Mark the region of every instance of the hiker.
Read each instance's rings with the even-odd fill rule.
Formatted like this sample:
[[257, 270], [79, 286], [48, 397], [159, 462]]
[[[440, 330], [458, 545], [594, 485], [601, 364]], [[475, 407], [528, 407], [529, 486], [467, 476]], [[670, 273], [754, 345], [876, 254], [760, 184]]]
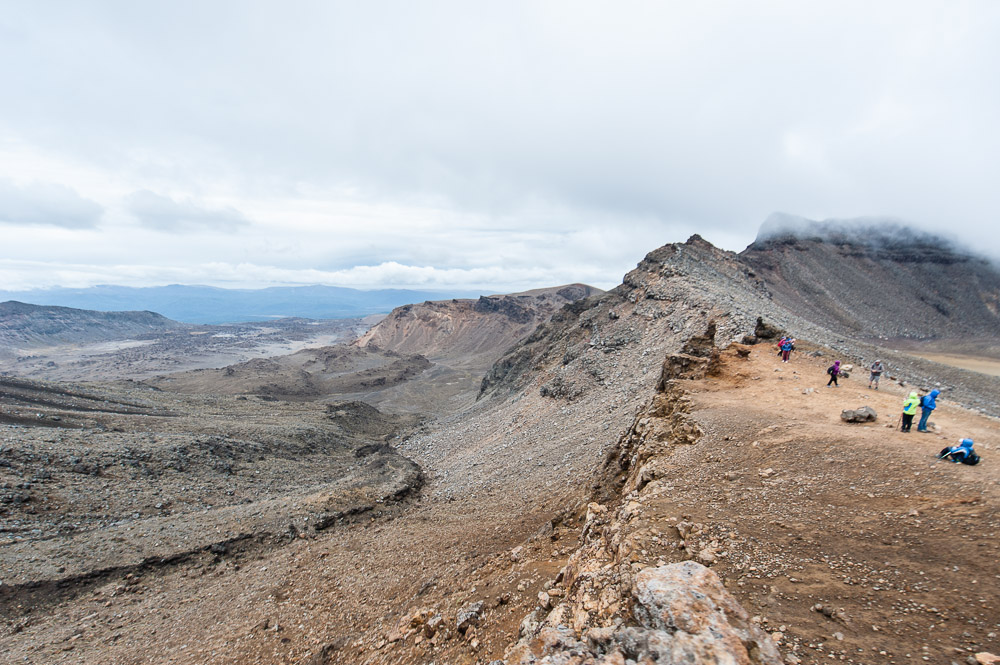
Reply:
[[830, 380], [828, 382], [827, 386], [828, 388], [831, 384], [839, 387], [838, 383], [837, 378], [840, 374], [840, 361], [838, 360], [826, 370], [830, 376]]
[[920, 398], [921, 416], [918, 425], [918, 432], [927, 433], [927, 421], [932, 412], [936, 407], [936, 398], [941, 392], [935, 389], [931, 393]]
[[876, 360], [872, 365], [870, 369], [870, 380], [868, 388], [871, 389], [874, 383], [874, 389], [877, 391], [881, 373], [885, 371], [885, 368], [881, 360]]
[[973, 447], [974, 443], [972, 439], [964, 438], [959, 441], [959, 445], [944, 448], [938, 455], [938, 459], [947, 459], [953, 462], [957, 463], [961, 462], [970, 465], [978, 464], [979, 460], [979, 456], [974, 452]]
[[782, 341], [780, 346], [782, 358], [782, 362], [787, 363], [789, 360], [790, 352], [794, 349], [793, 339], [787, 338]]
[[900, 429], [903, 432], [910, 432], [915, 414], [920, 402], [917, 392], [914, 391], [909, 394], [908, 398], [904, 401]]

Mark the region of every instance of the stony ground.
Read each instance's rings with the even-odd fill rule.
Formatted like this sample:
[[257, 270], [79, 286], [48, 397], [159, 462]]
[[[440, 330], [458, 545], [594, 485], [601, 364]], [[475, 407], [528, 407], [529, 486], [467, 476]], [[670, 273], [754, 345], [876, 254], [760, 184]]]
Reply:
[[[935, 419], [941, 434], [902, 434], [884, 424], [893, 419], [905, 388], [886, 384], [876, 393], [852, 377], [839, 388], [824, 388], [825, 358], [796, 357], [786, 365], [761, 346], [746, 361], [728, 357], [723, 376], [688, 383], [691, 416], [705, 431], [698, 443], [670, 449], [666, 472], [628, 527], [640, 565], [691, 558], [715, 543], [715, 568], [737, 599], [777, 638], [789, 661], [881, 663], [965, 662], [974, 652], [1000, 650], [1000, 571], [997, 566], [1000, 495], [996, 421], [943, 402]], [[486, 663], [499, 658], [516, 639], [521, 619], [538, 608], [540, 592], [562, 593], [556, 577], [576, 549], [597, 460], [574, 464], [567, 480], [536, 440], [544, 466], [525, 465], [505, 483], [467, 457], [437, 459], [429, 451], [420, 456], [431, 480], [418, 501], [321, 532], [307, 530], [281, 547], [238, 547], [224, 553], [205, 552], [179, 564], [110, 574], [48, 596], [4, 597], [5, 632], [0, 649], [7, 662], [207, 663], [256, 662]], [[415, 456], [431, 437], [460, 436], [493, 425], [497, 441], [513, 441], [519, 423], [529, 433], [532, 423], [497, 420], [512, 414], [483, 407], [479, 416], [417, 437], [407, 444]], [[978, 468], [935, 461], [933, 453], [958, 436], [973, 436], [985, 460]], [[881, 415], [871, 426], [841, 423], [840, 410], [868, 404]], [[479, 624], [461, 635], [456, 626], [459, 612], [480, 601]], [[538, 398], [539, 422], [547, 420], [543, 409], [572, 409], [574, 405]], [[632, 421], [633, 410], [608, 434], [606, 450]], [[423, 628], [430, 617], [442, 615], [437, 629]], [[524, 448], [511, 452], [524, 462]]]
[[[715, 541], [724, 553], [715, 566], [738, 598], [761, 617], [761, 624], [778, 633], [783, 648], [808, 663], [831, 659], [853, 662], [962, 662], [975, 651], [998, 651], [1000, 626], [1000, 539], [1000, 467], [996, 462], [1000, 448], [998, 422], [945, 403], [935, 412], [936, 434], [901, 433], [893, 427], [907, 388], [884, 383], [879, 391], [867, 390], [867, 379], [849, 378], [838, 388], [825, 388], [825, 360], [800, 357], [785, 365], [769, 354], [753, 353], [749, 362], [731, 360], [725, 377], [700, 381], [691, 386], [693, 416], [706, 432], [698, 444], [677, 449], [660, 497], [649, 511], [656, 530], [685, 521], [694, 525], [693, 552]], [[963, 436], [976, 439], [985, 461], [974, 468], [937, 461], [935, 453]], [[842, 423], [841, 409], [872, 406], [880, 418], [868, 425]]]

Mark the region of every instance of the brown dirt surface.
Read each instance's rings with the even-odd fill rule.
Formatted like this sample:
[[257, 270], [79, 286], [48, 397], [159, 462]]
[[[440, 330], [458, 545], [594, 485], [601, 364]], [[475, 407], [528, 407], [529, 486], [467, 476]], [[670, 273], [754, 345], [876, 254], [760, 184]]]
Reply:
[[[826, 360], [798, 355], [783, 365], [766, 346], [757, 346], [746, 361], [727, 351], [720, 376], [683, 383], [691, 403], [690, 414], [705, 432], [695, 444], [671, 447], [657, 490], [641, 520], [632, 523], [636, 563], [643, 565], [689, 558], [702, 545], [719, 544], [715, 568], [737, 599], [781, 642], [782, 651], [804, 663], [964, 662], [974, 652], [1000, 649], [1000, 571], [997, 567], [1000, 494], [996, 421], [942, 401], [933, 419], [941, 434], [903, 434], [890, 427], [907, 388], [885, 383], [876, 393], [855, 377], [837, 388], [824, 388]], [[211, 663], [489, 663], [516, 640], [521, 618], [537, 608], [539, 591], [560, 593], [556, 578], [576, 546], [589, 483], [598, 461], [578, 465], [565, 482], [549, 483], [561, 470], [525, 464], [528, 449], [548, 454], [530, 441], [505, 462], [498, 452], [490, 469], [424, 444], [478, 434], [486, 450], [494, 432], [499, 442], [547, 427], [553, 412], [576, 406], [525, 394], [523, 410], [484, 405], [481, 412], [411, 440], [403, 447], [423, 464], [431, 482], [417, 501], [321, 531], [305, 530], [279, 547], [235, 546], [223, 553], [203, 551], [180, 563], [114, 572], [48, 595], [4, 594], [1, 654], [8, 662]], [[975, 468], [938, 461], [933, 453], [960, 436], [972, 436], [985, 461]], [[473, 601], [483, 601], [480, 624], [462, 635], [455, 628], [457, 613]], [[869, 425], [848, 425], [839, 419], [841, 409], [872, 405], [880, 419]], [[442, 627], [430, 637], [422, 625], [439, 613]], [[682, 521], [696, 526], [684, 541], [676, 528]]]
[[[785, 365], [768, 348], [757, 347], [747, 362], [730, 358], [725, 376], [691, 383], [692, 415], [706, 433], [697, 445], [677, 449], [658, 512], [668, 523], [683, 520], [706, 525], [699, 541], [719, 540], [728, 554], [714, 567], [745, 606], [761, 616], [764, 625], [783, 634], [782, 643], [806, 662], [828, 662], [829, 657], [850, 662], [962, 662], [975, 651], [998, 651], [1000, 626], [1000, 539], [1000, 432], [996, 421], [942, 401], [932, 417], [937, 434], [901, 433], [895, 426], [904, 397], [911, 389], [883, 381], [880, 391], [867, 390], [867, 377], [842, 380], [840, 387], [825, 388], [827, 360], [800, 356]], [[975, 467], [938, 461], [935, 453], [963, 437], [973, 438], [984, 461]], [[847, 424], [840, 420], [840, 411], [869, 405], [880, 415], [873, 424]]]

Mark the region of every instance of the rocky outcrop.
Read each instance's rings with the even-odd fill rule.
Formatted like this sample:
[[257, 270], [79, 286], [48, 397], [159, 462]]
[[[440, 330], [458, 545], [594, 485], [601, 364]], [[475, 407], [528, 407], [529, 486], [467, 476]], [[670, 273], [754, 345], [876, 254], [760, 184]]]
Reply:
[[603, 295], [576, 302], [567, 306], [515, 347], [499, 358], [483, 379], [479, 397], [516, 392], [541, 374], [546, 385], [560, 374], [573, 374], [580, 378], [563, 379], [563, 383], [573, 382], [577, 398], [596, 384], [600, 385], [617, 365], [618, 358], [667, 344], [671, 352], [681, 351], [677, 344], [705, 331], [709, 322], [714, 321], [716, 327], [712, 337], [723, 348], [754, 333], [759, 316], [774, 309], [762, 283], [734, 253], [718, 249], [695, 234], [687, 242], [668, 245], [649, 253], [634, 270], [625, 275], [622, 285]]
[[714, 323], [702, 334], [691, 337], [680, 352], [665, 359], [660, 384], [653, 398], [607, 457], [581, 531], [580, 545], [555, 580], [539, 597], [538, 608], [522, 620], [519, 641], [506, 651], [505, 662], [514, 665], [606, 665], [627, 663], [737, 663], [743, 665], [777, 665], [783, 662], [773, 641], [727, 591], [718, 577], [706, 567], [720, 555], [718, 543], [701, 543], [697, 535], [702, 527], [682, 521], [675, 525], [680, 547], [692, 560], [654, 565], [643, 564], [645, 542], [661, 543], [672, 535], [649, 533], [648, 505], [665, 491], [660, 474], [677, 446], [695, 445], [703, 433], [690, 416], [682, 381], [705, 377], [719, 360], [719, 350], [709, 342], [716, 334]]
[[636, 576], [630, 598], [638, 625], [622, 625], [588, 629], [580, 638], [566, 625], [547, 625], [539, 629], [533, 639], [521, 642], [509, 655], [508, 663], [521, 665], [611, 665], [629, 662], [658, 663], [741, 664], [779, 665], [784, 662], [770, 638], [750, 620], [750, 616], [724, 588], [719, 578], [709, 569], [695, 562], [690, 561], [641, 570]]
[[531, 321], [535, 312], [525, 303], [520, 302], [516, 297], [508, 296], [481, 296], [474, 306], [473, 311], [480, 313], [499, 313], [517, 323], [525, 324]]
[[576, 284], [567, 286], [507, 295], [482, 296], [477, 300], [460, 300], [432, 301], [399, 307], [356, 342], [359, 347], [373, 347], [403, 353], [417, 353], [434, 357], [451, 357], [475, 355], [487, 356], [487, 364], [494, 361], [505, 350], [524, 338], [566, 304], [600, 293], [597, 288]]

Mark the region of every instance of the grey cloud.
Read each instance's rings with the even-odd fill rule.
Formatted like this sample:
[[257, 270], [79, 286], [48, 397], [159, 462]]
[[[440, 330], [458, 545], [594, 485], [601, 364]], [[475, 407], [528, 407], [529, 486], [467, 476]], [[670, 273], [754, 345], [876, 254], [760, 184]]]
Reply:
[[918, 229], [897, 218], [871, 216], [847, 219], [833, 219], [815, 220], [776, 211], [766, 219], [758, 231], [756, 242], [789, 238], [817, 239], [839, 243], [847, 241], [876, 248], [899, 246], [925, 245], [929, 247], [941, 247], [978, 254], [983, 252], [958, 240], [947, 230], [932, 233]]
[[36, 183], [21, 187], [8, 180], [0, 179], [0, 223], [20, 225], [35, 225], [54, 226], [75, 229], [87, 229], [96, 227], [103, 212], [102, 206], [95, 202], [82, 197], [75, 190], [62, 185], [47, 183]]
[[172, 232], [191, 230], [218, 231], [232, 231], [249, 225], [249, 221], [243, 213], [232, 207], [213, 209], [200, 206], [189, 199], [180, 202], [147, 190], [141, 190], [133, 193], [127, 197], [125, 202], [127, 210], [144, 226], [157, 231]]
[[[537, 203], [567, 210], [566, 219], [647, 220], [676, 229], [751, 241], [760, 221], [777, 208], [821, 219], [883, 213], [958, 233], [1000, 252], [995, 157], [1000, 151], [995, 119], [1000, 111], [999, 4], [846, 1], [827, 6], [784, 0], [768, 3], [644, 3], [510, 2], [492, 6], [456, 2], [386, 3], [333, 3], [304, 0], [294, 12], [262, 0], [206, 3], [145, 3], [142, 13], [68, 2], [53, 14], [26, 3], [6, 19], [11, 39], [0, 39], [0, 60], [31, 64], [0, 69], [0, 88], [8, 93], [0, 113], [0, 129], [113, 172], [152, 174], [152, 180], [128, 185], [194, 192], [223, 181], [234, 197], [295, 198], [298, 187], [320, 194], [346, 189], [377, 202], [398, 205], [430, 201], [457, 212], [515, 220], [511, 227], [544, 231], [524, 212]], [[164, 230], [246, 221], [238, 211], [208, 210], [148, 193], [129, 203], [146, 225]], [[387, 240], [377, 238], [369, 254], [378, 257]], [[657, 243], [684, 238], [661, 235], [648, 240]]]

